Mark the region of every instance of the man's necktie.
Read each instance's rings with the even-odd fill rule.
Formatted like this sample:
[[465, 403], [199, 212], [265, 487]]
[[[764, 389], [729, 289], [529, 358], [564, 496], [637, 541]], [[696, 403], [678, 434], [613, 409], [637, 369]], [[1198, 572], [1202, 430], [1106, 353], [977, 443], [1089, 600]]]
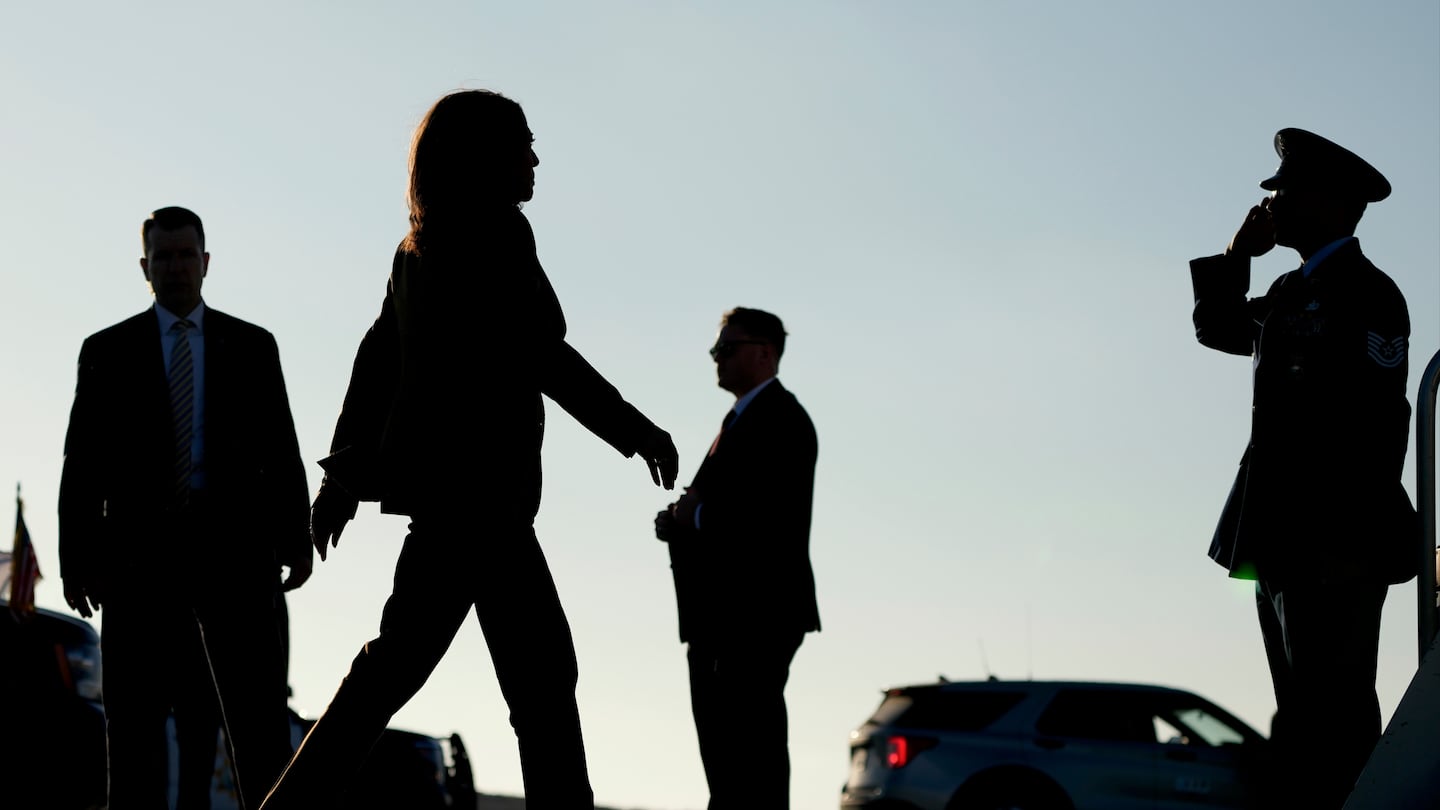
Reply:
[[175, 504], [184, 505], [189, 501], [191, 470], [191, 447], [194, 434], [194, 370], [193, 359], [187, 331], [195, 325], [187, 320], [179, 320], [170, 329], [175, 337], [168, 374], [172, 417], [174, 429], [174, 477], [172, 494]]
[[714, 454], [725, 431], [733, 422], [737, 415], [733, 407], [723, 419], [720, 431], [717, 434], [707, 454], [707, 457]]

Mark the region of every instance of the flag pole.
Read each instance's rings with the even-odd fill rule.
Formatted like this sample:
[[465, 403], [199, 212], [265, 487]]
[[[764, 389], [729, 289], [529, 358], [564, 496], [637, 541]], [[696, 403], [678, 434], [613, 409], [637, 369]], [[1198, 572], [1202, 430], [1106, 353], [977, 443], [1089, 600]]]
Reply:
[[17, 618], [24, 619], [35, 612], [34, 596], [35, 583], [40, 577], [38, 562], [28, 530], [23, 519], [23, 501], [20, 495], [20, 484], [17, 480], [16, 498], [17, 506], [14, 540], [12, 544], [10, 589], [8, 600], [10, 612]]

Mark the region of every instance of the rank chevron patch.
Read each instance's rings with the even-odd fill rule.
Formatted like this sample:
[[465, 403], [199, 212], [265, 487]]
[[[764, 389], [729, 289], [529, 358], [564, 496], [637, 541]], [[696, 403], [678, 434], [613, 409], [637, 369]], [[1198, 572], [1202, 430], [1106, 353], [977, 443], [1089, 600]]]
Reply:
[[1393, 368], [1398, 366], [1405, 360], [1408, 341], [1405, 337], [1397, 337], [1389, 340], [1373, 332], [1367, 332], [1367, 352], [1370, 359], [1383, 368]]

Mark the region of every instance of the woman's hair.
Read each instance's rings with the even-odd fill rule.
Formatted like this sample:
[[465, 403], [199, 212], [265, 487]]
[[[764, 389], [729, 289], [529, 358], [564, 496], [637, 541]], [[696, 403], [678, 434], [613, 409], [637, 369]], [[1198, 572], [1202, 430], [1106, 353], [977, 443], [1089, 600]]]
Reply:
[[528, 149], [529, 135], [521, 105], [498, 92], [486, 90], [465, 90], [451, 93], [438, 100], [426, 113], [414, 132], [409, 158], [409, 180], [407, 192], [410, 228], [403, 248], [419, 253], [429, 232], [463, 220], [480, 209], [516, 203], [515, 199], [506, 199], [507, 187], [496, 182], [499, 164], [518, 146]]

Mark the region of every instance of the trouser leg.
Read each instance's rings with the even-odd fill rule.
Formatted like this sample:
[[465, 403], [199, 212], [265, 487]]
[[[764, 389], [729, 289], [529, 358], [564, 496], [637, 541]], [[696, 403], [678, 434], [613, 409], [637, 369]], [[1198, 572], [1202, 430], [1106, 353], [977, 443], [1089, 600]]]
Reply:
[[1283, 732], [1277, 746], [1285, 789], [1310, 809], [1341, 808], [1380, 736], [1380, 711], [1375, 686], [1381, 613], [1388, 586], [1381, 584], [1345, 583], [1324, 585], [1300, 585], [1266, 589], [1275, 608], [1275, 615], [1282, 630], [1288, 673], [1279, 713]]
[[722, 777], [724, 770], [721, 760], [724, 750], [723, 730], [724, 710], [716, 674], [717, 663], [713, 648], [702, 643], [690, 642], [687, 651], [689, 674], [691, 705], [700, 756], [709, 791], [712, 797], [708, 806], [709, 810], [717, 810], [715, 794], [723, 792]]
[[589, 780], [578, 708], [575, 697], [578, 669], [572, 635], [549, 569], [532, 527], [514, 528], [486, 544], [478, 570], [486, 576], [472, 585], [476, 610], [517, 738], [528, 806], [550, 810], [593, 810], [594, 802]]
[[1284, 735], [1283, 724], [1280, 708], [1286, 704], [1290, 678], [1290, 665], [1285, 643], [1284, 633], [1272, 595], [1257, 581], [1256, 588], [1256, 607], [1268, 669], [1271, 675], [1277, 708], [1271, 722], [1270, 737], [1272, 742]]
[[196, 611], [219, 703], [243, 809], [256, 809], [291, 757], [291, 749], [284, 658], [272, 591], [261, 590], [227, 594], [203, 601]]
[[1282, 804], [1287, 794], [1286, 786], [1292, 781], [1286, 756], [1289, 739], [1284, 710], [1289, 706], [1291, 670], [1285, 642], [1284, 632], [1272, 594], [1261, 582], [1256, 582], [1256, 601], [1257, 615], [1276, 705], [1270, 724], [1270, 750], [1276, 753], [1272, 767], [1258, 775], [1261, 805]]
[[168, 806], [168, 744], [166, 725], [170, 710], [175, 668], [184, 664], [175, 654], [175, 644], [195, 633], [193, 614], [173, 599], [159, 598], [140, 600], [112, 596], [102, 609], [102, 683], [106, 720], [108, 771], [108, 810], [166, 810]]
[[[469, 579], [474, 573], [464, 556], [466, 544], [442, 527], [426, 526], [413, 522], [397, 562], [393, 590], [383, 610], [379, 635], [364, 645], [323, 715], [317, 720], [263, 805], [264, 810], [311, 810], [334, 806], [354, 779], [369, 752], [394, 714], [421, 688], [450, 645], [471, 604]], [[472, 545], [477, 538], [462, 538]]]
[[[788, 749], [788, 715], [784, 695], [790, 666], [803, 636], [798, 633], [788, 638], [771, 639], [760, 642], [755, 655], [742, 664], [736, 691], [737, 707], [751, 706], [756, 725], [754, 788], [765, 798], [766, 805], [781, 810], [790, 808], [790, 763]], [[740, 807], [747, 788], [746, 768], [738, 761], [739, 747], [746, 732], [737, 722], [733, 730], [737, 760], [730, 771], [731, 807]], [[736, 713], [737, 720], [743, 713]]]
[[184, 644], [177, 644], [182, 650], [185, 675], [179, 681], [173, 709], [178, 772], [175, 781], [177, 785], [176, 810], [209, 810], [217, 757], [217, 749], [221, 727], [220, 706], [197, 620], [192, 621]]
[[711, 797], [709, 810], [737, 810], [761, 801], [766, 808], [789, 809], [790, 764], [788, 750], [788, 717], [784, 694], [790, 665], [804, 635], [795, 633], [737, 641], [718, 646], [692, 643], [690, 648], [692, 703]]

